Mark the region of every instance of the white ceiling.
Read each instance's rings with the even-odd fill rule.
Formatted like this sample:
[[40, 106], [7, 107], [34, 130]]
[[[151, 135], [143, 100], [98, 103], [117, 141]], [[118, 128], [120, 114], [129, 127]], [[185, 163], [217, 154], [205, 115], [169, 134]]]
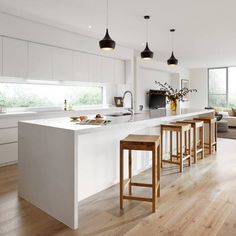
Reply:
[[[109, 0], [110, 8], [110, 35], [119, 44], [128, 46], [140, 50], [144, 49], [142, 45], [145, 40], [145, 23], [142, 16], [148, 13], [151, 17], [150, 26], [150, 47], [155, 53], [157, 60], [165, 62], [170, 55], [170, 40], [169, 29], [173, 27], [177, 29], [174, 36], [175, 54], [179, 61], [180, 65], [191, 67], [209, 67], [231, 65], [236, 65], [236, 1], [232, 0], [156, 0]], [[106, 0], [4, 0], [0, 0], [0, 11], [9, 13], [29, 19], [55, 26], [90, 36], [100, 39], [104, 36]]]

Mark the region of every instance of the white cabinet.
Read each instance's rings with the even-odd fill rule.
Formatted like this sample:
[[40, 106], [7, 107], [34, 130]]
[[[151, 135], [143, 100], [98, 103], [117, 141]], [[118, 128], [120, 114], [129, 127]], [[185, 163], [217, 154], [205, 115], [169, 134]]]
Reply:
[[1, 128], [0, 131], [0, 145], [7, 144], [5, 143], [17, 142], [18, 138], [17, 136], [18, 132], [18, 131], [17, 127], [14, 127], [10, 128]]
[[2, 54], [3, 53], [2, 46], [3, 45], [2, 41], [3, 43], [2, 39], [3, 40], [1, 36], [0, 38], [0, 77], [2, 74], [2, 62], [3, 64], [2, 57], [3, 59]]
[[121, 60], [114, 60], [115, 62], [115, 68], [114, 72], [115, 80], [114, 82], [118, 84], [124, 84], [125, 82], [125, 61]]
[[28, 78], [31, 79], [48, 80], [52, 80], [53, 78], [52, 63], [53, 49], [52, 47], [39, 44], [35, 43], [29, 43], [29, 67]]
[[11, 144], [0, 145], [0, 166], [2, 165], [6, 165], [17, 161], [18, 159], [18, 144], [16, 143], [9, 143]]
[[78, 52], [74, 52], [73, 55], [73, 66], [74, 80], [83, 81], [89, 81], [89, 54]]
[[27, 75], [28, 52], [28, 46], [26, 41], [19, 40], [8, 38], [3, 37], [3, 76], [17, 77], [21, 77], [25, 78]]
[[115, 60], [110, 58], [102, 57], [101, 58], [101, 82], [109, 83], [113, 83], [114, 82]]
[[92, 82], [101, 82], [101, 58], [100, 56], [92, 55], [90, 53], [89, 58], [89, 81]]
[[69, 80], [67, 81], [73, 80], [73, 52], [69, 50], [57, 48], [54, 48], [53, 51], [53, 79], [58, 80]]

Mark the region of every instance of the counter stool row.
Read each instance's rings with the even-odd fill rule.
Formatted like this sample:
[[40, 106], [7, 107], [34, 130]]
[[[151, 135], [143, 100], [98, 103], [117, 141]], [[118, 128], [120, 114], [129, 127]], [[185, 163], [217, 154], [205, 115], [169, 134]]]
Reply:
[[[179, 165], [180, 172], [183, 172], [184, 161], [188, 161], [188, 165], [191, 166], [191, 156], [193, 156], [194, 163], [197, 163], [198, 158], [198, 154], [201, 154], [201, 159], [204, 159], [204, 147], [208, 149], [211, 155], [213, 146], [217, 151], [217, 131], [216, 120], [213, 118], [201, 117], [191, 120], [187, 120], [161, 125], [161, 136], [155, 135], [130, 135], [120, 141], [120, 208], [124, 209], [124, 200], [134, 200], [152, 202], [152, 211], [155, 212], [157, 195], [160, 198], [160, 177], [161, 167], [163, 167], [163, 163], [167, 163]], [[151, 184], [135, 182], [132, 179], [132, 150], [145, 151], [152, 151], [152, 182]], [[147, 187], [152, 189], [152, 197], [148, 198], [146, 197], [132, 196], [132, 187], [136, 187]], [[125, 186], [124, 184], [124, 151], [128, 150], [128, 180]], [[170, 146], [169, 154], [169, 158], [165, 159], [163, 154], [164, 152], [164, 134], [169, 135], [169, 148]], [[208, 125], [209, 128], [208, 143], [204, 143], [204, 124]], [[191, 148], [191, 128], [193, 131], [193, 148]], [[124, 194], [125, 187], [128, 187], [128, 194]], [[174, 153], [173, 146], [174, 142], [176, 147]]]

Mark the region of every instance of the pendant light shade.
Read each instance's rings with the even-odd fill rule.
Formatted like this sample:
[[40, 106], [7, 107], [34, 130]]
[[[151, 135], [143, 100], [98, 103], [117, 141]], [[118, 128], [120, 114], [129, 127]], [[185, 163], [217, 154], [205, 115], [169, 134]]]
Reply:
[[171, 66], [177, 66], [178, 64], [178, 59], [175, 58], [173, 50], [173, 40], [172, 33], [176, 32], [175, 31], [175, 29], [170, 29], [171, 35], [171, 42], [172, 52], [171, 57], [167, 60], [167, 64]]
[[114, 40], [112, 40], [109, 34], [108, 29], [108, 0], [107, 1], [106, 17], [106, 32], [104, 38], [101, 40], [99, 42], [100, 49], [104, 50], [105, 51], [110, 51], [115, 49], [116, 43]]
[[153, 58], [154, 54], [149, 48], [148, 43], [148, 21], [150, 18], [150, 16], [146, 15], [147, 16], [144, 16], [145, 21], [146, 19], [146, 44], [145, 48], [141, 53], [141, 58], [144, 60], [148, 60]]
[[146, 47], [145, 48], [141, 53], [141, 58], [144, 60], [148, 60], [153, 58], [154, 53], [150, 50], [148, 46], [148, 42], [146, 42]]
[[106, 33], [103, 39], [99, 41], [99, 45], [102, 50], [107, 51], [114, 50], [115, 48], [116, 42], [113, 40], [111, 38], [108, 31], [108, 27], [106, 30]]
[[175, 66], [178, 65], [178, 59], [175, 58], [173, 51], [172, 52], [171, 57], [167, 60], [167, 64], [171, 66]]

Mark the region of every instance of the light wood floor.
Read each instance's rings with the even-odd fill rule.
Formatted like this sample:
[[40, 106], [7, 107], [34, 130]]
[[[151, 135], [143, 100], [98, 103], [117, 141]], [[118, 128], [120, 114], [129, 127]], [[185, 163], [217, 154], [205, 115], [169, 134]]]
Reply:
[[[119, 208], [119, 186], [117, 185], [106, 190], [82, 202], [79, 209], [80, 213], [80, 219], [79, 230], [73, 231], [64, 225], [25, 201], [17, 197], [17, 165], [0, 168], [0, 235], [11, 235], [32, 236], [37, 235], [48, 236], [58, 235], [62, 236], [67, 235], [85, 235], [89, 236], [96, 235], [165, 235], [208, 236], [215, 235], [232, 236], [236, 235], [236, 140], [219, 139], [219, 147], [216, 155], [208, 156], [204, 161], [199, 161], [197, 165], [193, 165], [185, 168], [183, 174], [178, 173], [178, 167], [166, 167], [162, 170], [161, 183], [161, 197], [158, 201], [157, 210], [155, 214], [151, 214], [151, 204], [142, 202], [134, 202], [136, 201], [125, 202], [125, 209], [122, 213]], [[147, 171], [137, 176], [137, 180], [149, 181], [150, 171]], [[144, 195], [151, 194], [145, 189], [140, 189], [135, 192]]]

